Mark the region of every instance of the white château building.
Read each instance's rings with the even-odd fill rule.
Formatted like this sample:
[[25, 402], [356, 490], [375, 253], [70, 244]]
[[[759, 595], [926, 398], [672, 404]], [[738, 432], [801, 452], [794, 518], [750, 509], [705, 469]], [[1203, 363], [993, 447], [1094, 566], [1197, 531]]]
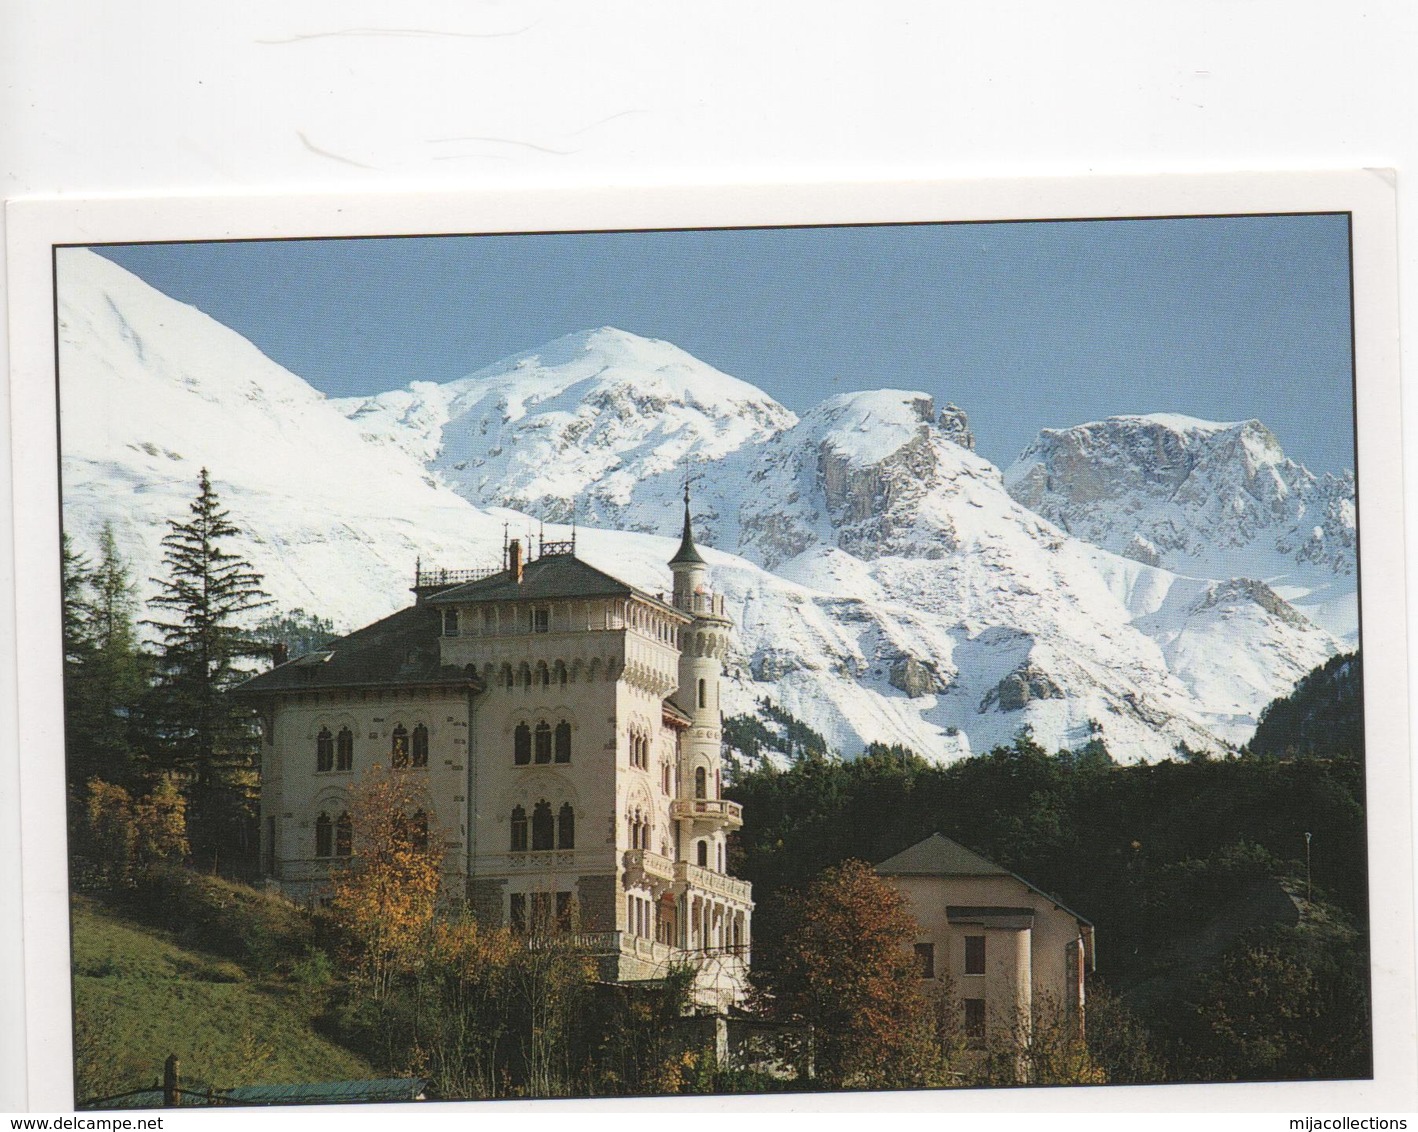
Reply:
[[274, 885], [299, 900], [316, 896], [339, 860], [360, 852], [349, 817], [348, 791], [366, 769], [379, 763], [422, 778], [433, 813], [410, 815], [415, 830], [435, 829], [445, 838], [446, 870], [482, 921], [522, 931], [551, 921], [577, 933], [577, 944], [598, 956], [603, 978], [625, 981], [657, 977], [673, 962], [694, 965], [700, 1002], [724, 1007], [742, 994], [748, 961], [753, 903], [749, 884], [728, 874], [726, 834], [742, 825], [740, 806], [722, 797], [720, 682], [732, 624], [692, 538], [687, 493], [683, 537], [671, 565], [673, 595], [647, 594], [578, 559], [573, 542], [541, 544], [536, 558], [512, 541], [500, 571], [417, 573], [414, 605], [250, 680], [240, 692], [260, 706], [263, 723], [261, 846], [263, 869]]

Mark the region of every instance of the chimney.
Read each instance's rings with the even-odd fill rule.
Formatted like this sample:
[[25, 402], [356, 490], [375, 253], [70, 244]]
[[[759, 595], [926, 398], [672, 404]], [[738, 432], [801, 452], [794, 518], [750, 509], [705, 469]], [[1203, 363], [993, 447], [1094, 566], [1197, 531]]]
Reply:
[[286, 663], [289, 659], [288, 650], [288, 646], [283, 642], [276, 642], [273, 646], [273, 667], [278, 667]]
[[518, 585], [522, 583], [524, 567], [522, 556], [522, 548], [520, 540], [514, 539], [509, 543], [509, 569]]

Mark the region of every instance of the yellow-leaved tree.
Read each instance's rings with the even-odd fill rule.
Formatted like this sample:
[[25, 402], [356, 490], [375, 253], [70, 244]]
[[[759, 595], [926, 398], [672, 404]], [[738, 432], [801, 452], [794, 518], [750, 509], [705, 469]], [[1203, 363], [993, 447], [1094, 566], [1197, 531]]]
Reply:
[[351, 942], [361, 976], [367, 979], [377, 1000], [386, 996], [394, 978], [411, 964], [432, 927], [438, 899], [443, 862], [441, 841], [421, 779], [409, 771], [374, 765], [351, 790], [349, 800], [351, 852], [347, 865], [332, 877], [330, 911]]

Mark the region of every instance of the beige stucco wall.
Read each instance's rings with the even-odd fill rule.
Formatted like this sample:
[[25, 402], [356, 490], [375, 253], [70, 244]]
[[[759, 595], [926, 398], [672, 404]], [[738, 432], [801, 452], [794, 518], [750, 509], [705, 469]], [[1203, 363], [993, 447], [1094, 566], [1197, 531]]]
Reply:
[[[322, 810], [334, 821], [347, 806], [351, 786], [374, 765], [390, 766], [393, 730], [400, 724], [411, 734], [420, 723], [429, 730], [429, 766], [404, 770], [427, 803], [431, 829], [439, 830], [448, 853], [447, 867], [455, 874], [460, 872], [460, 853], [466, 834], [464, 807], [468, 738], [466, 695], [454, 692], [322, 692], [284, 698], [271, 717], [267, 743], [263, 743], [261, 811], [262, 850], [275, 856], [277, 877], [302, 896], [328, 876], [331, 860], [316, 859], [315, 822]], [[323, 726], [336, 736], [344, 726], [354, 733], [352, 770], [317, 771], [316, 739]], [[274, 846], [266, 844], [273, 830]]]
[[[905, 876], [888, 878], [904, 893], [921, 930], [915, 941], [934, 943], [938, 985], [946, 984], [940, 975], [947, 974], [957, 998], [985, 998], [989, 1037], [1003, 1036], [1011, 1025], [1011, 1010], [1022, 1011], [1022, 1018], [1041, 1018], [1045, 1012], [1064, 1012], [1079, 993], [1076, 961], [1071, 963], [1071, 945], [1080, 937], [1077, 918], [1013, 878], [1000, 876], [970, 877]], [[949, 906], [1033, 908], [1033, 929], [950, 924], [946, 910]], [[965, 936], [986, 936], [986, 975], [965, 975]]]

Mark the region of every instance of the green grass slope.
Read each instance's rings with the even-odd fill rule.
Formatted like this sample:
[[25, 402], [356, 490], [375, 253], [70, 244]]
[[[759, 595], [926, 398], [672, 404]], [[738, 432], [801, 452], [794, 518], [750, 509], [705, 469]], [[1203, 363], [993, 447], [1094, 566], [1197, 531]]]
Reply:
[[245, 963], [178, 945], [169, 933], [124, 919], [97, 903], [78, 898], [73, 909], [73, 955], [77, 1096], [78, 1102], [150, 1085], [161, 1077], [163, 1062], [170, 1052], [179, 1056], [183, 1080], [225, 1087], [247, 1084], [316, 1082], [379, 1076], [365, 1060], [319, 1035], [312, 1025], [322, 1006], [319, 994], [264, 964]]

